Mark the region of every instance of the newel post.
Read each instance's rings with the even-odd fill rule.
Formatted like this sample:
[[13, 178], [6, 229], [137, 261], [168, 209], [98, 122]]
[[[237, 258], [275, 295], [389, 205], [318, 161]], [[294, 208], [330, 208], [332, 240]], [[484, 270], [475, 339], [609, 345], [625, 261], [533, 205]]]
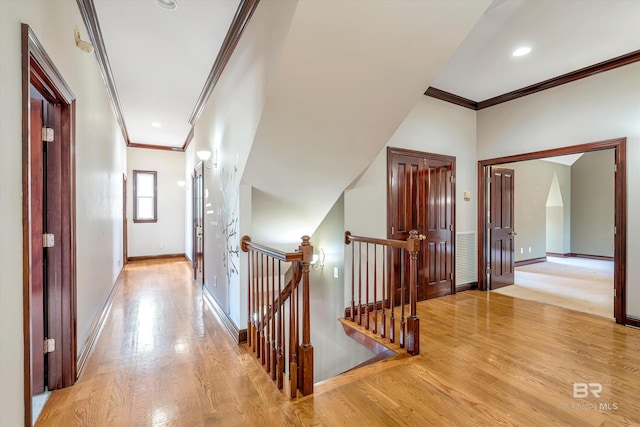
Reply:
[[252, 282], [251, 280], [253, 272], [252, 271], [252, 254], [249, 254], [249, 249], [248, 245], [251, 241], [250, 237], [246, 235], [242, 236], [240, 243], [242, 251], [248, 253], [248, 257], [249, 261], [247, 265], [248, 274], [247, 275], [248, 278], [247, 283], [247, 302], [248, 306], [247, 313], [247, 344], [250, 348], [252, 345], [254, 330], [252, 311]]
[[313, 347], [310, 342], [310, 302], [309, 279], [309, 267], [313, 257], [313, 246], [309, 244], [310, 237], [306, 235], [302, 237], [302, 242], [298, 250], [303, 254], [302, 265], [303, 301], [302, 338], [302, 342], [299, 349], [300, 376], [299, 379], [299, 388], [303, 395], [308, 395], [313, 393], [314, 373]]
[[409, 283], [410, 289], [410, 315], [407, 320], [407, 352], [412, 355], [419, 355], [419, 340], [420, 336], [419, 325], [419, 319], [417, 315], [417, 255], [420, 250], [420, 243], [425, 237], [421, 235], [415, 230], [411, 230], [407, 243], [407, 249], [410, 255], [409, 259], [410, 277]]

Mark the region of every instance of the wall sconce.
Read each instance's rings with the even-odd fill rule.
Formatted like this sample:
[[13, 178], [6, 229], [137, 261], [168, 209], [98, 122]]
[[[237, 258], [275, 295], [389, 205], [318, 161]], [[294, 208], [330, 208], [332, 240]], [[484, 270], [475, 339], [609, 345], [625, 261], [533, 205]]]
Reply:
[[197, 157], [201, 160], [206, 168], [210, 169], [213, 167], [217, 167], [217, 150], [215, 151], [215, 155], [213, 159], [212, 160], [212, 155], [211, 151], [206, 150], [202, 150], [196, 152]]
[[310, 263], [311, 267], [314, 271], [323, 270], [325, 262], [325, 254], [323, 248], [320, 248], [320, 253], [319, 255], [314, 253], [313, 256], [312, 260]]

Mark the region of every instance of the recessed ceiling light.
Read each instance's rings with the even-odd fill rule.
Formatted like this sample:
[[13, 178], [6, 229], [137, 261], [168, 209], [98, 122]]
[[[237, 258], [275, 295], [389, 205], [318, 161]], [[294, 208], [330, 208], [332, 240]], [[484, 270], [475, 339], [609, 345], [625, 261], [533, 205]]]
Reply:
[[167, 10], [172, 11], [176, 10], [178, 6], [176, 0], [155, 0], [156, 4], [163, 9]]
[[157, 128], [162, 127], [161, 123], [157, 122], [152, 122], [151, 124], [152, 126]]
[[526, 47], [521, 47], [513, 51], [512, 55], [516, 57], [527, 55], [532, 50], [530, 49], [532, 48], [524, 46]]

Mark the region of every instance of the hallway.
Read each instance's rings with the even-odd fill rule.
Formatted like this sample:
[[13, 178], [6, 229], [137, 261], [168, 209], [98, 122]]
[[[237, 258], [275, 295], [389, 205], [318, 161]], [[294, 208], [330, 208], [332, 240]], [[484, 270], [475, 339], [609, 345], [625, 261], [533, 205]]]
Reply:
[[[192, 283], [190, 266], [185, 260], [137, 261], [127, 264], [106, 324], [77, 384], [52, 394], [36, 426], [166, 426], [411, 425], [615, 425], [636, 425], [640, 423], [639, 382], [637, 371], [640, 361], [640, 331], [598, 317], [548, 305], [480, 291], [469, 291], [422, 302], [417, 306], [421, 322], [421, 355], [414, 357], [394, 357], [316, 384], [314, 395], [290, 401], [282, 395], [248, 353], [229, 338], [202, 297], [200, 289]], [[572, 383], [601, 383], [601, 397], [575, 398], [572, 394]]]

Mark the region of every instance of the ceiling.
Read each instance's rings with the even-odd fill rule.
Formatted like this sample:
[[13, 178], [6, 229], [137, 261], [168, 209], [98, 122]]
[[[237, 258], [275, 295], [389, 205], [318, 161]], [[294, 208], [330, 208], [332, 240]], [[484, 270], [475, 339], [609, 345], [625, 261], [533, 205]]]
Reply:
[[[640, 0], [494, 0], [485, 13], [430, 86], [477, 102], [485, 100], [635, 51], [640, 49]], [[512, 52], [524, 44], [532, 48], [527, 56], [513, 57]]]
[[178, 9], [171, 11], [159, 7], [154, 0], [93, 0], [118, 94], [130, 143], [182, 148], [191, 130], [189, 120], [241, 0], [177, 0]]
[[[129, 143], [183, 149], [193, 127], [189, 121], [241, 0], [177, 0], [178, 8], [173, 11], [164, 10], [153, 0], [93, 0], [116, 87]], [[640, 49], [640, 0], [494, 0], [466, 38], [433, 80], [429, 75], [431, 86], [474, 101], [481, 101]], [[532, 47], [531, 53], [523, 57], [512, 57], [511, 52], [522, 44]]]

